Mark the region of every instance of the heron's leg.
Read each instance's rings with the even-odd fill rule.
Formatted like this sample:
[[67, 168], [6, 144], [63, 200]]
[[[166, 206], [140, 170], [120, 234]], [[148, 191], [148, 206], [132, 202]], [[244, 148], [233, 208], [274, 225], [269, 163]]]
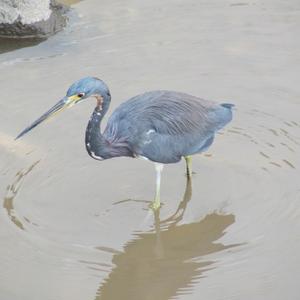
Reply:
[[187, 174], [188, 178], [191, 178], [192, 174], [192, 156], [185, 156], [186, 166]]
[[164, 165], [160, 163], [155, 163], [156, 175], [156, 191], [154, 201], [152, 202], [150, 207], [154, 210], [156, 210], [160, 208], [160, 189], [161, 177], [161, 173], [163, 169]]

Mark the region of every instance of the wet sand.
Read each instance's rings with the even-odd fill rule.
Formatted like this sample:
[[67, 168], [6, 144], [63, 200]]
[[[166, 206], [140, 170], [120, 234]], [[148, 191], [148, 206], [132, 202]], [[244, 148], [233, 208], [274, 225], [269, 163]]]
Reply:
[[[7, 300], [120, 299], [215, 299], [297, 300], [300, 256], [300, 205], [299, 167], [300, 125], [299, 50], [300, 6], [298, 1], [251, 1], [245, 2], [223, 1], [165, 1], [163, 6], [160, 1], [105, 1], [87, 0], [73, 5], [69, 26], [62, 32], [41, 43], [16, 49], [0, 43], [0, 86], [2, 96], [0, 102], [0, 188], [2, 203], [0, 210], [0, 297]], [[208, 152], [194, 157], [193, 166], [195, 173], [191, 182], [186, 180], [184, 162], [166, 166], [162, 180], [162, 209], [155, 215], [147, 209], [154, 195], [155, 173], [152, 164], [144, 160], [121, 158], [100, 162], [90, 159], [85, 150], [84, 141], [85, 127], [95, 104], [94, 98], [65, 112], [46, 124], [42, 125], [17, 142], [13, 139], [21, 130], [63, 96], [71, 82], [86, 75], [101, 77], [109, 86], [112, 96], [111, 111], [129, 97], [148, 90], [167, 89], [182, 91], [205, 98], [235, 103], [234, 119], [217, 137]]]

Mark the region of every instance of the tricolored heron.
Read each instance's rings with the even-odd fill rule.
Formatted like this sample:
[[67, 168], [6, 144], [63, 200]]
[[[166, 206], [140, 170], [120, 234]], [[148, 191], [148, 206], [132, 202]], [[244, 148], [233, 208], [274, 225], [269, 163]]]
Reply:
[[215, 133], [232, 120], [232, 104], [227, 103], [219, 104], [179, 92], [161, 90], [148, 92], [134, 97], [120, 105], [109, 118], [106, 128], [102, 133], [100, 129], [101, 122], [109, 107], [111, 100], [110, 92], [106, 84], [100, 79], [93, 77], [85, 77], [72, 84], [68, 90], [66, 96], [18, 135], [16, 140], [45, 120], [62, 110], [90, 97], [96, 97], [97, 104], [91, 116], [86, 130], [85, 139], [86, 150], [91, 157], [97, 160], [103, 160], [119, 156], [134, 157], [142, 157], [155, 163], [156, 173], [156, 191], [155, 198], [152, 204], [152, 209], [158, 209], [160, 205], [160, 188], [161, 174], [164, 164], [175, 163], [180, 161], [184, 156], [187, 167], [187, 176], [191, 176], [191, 155], [205, 151], [213, 142]]

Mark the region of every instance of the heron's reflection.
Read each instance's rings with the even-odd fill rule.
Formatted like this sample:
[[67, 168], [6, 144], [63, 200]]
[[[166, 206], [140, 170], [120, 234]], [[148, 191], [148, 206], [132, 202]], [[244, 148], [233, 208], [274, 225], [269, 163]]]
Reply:
[[214, 260], [205, 259], [205, 255], [221, 251], [238, 245], [237, 244], [225, 245], [215, 242], [224, 235], [227, 227], [234, 223], [235, 219], [233, 214], [224, 215], [213, 213], [208, 215], [198, 222], [181, 225], [177, 225], [183, 216], [188, 203], [191, 199], [192, 191], [191, 181], [187, 180], [186, 188], [184, 196], [176, 212], [169, 218], [160, 222], [159, 211], [154, 214], [154, 221], [155, 228], [154, 232], [138, 233], [135, 239], [128, 242], [124, 248], [124, 252], [120, 253], [114, 255], [112, 261], [115, 266], [107, 277], [101, 284], [97, 292], [95, 300], [106, 299], [116, 299], [145, 300], [149, 299], [162, 300], [170, 299], [176, 295], [183, 293], [189, 293], [192, 289], [195, 282], [199, 280], [204, 272], [213, 268]]

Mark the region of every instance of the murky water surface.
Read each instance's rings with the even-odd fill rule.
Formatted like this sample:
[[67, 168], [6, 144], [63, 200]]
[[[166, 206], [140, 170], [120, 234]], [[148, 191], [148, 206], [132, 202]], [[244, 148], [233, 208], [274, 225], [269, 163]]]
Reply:
[[[298, 299], [300, 251], [300, 181], [300, 127], [299, 48], [300, 8], [299, 1], [251, 1], [245, 2], [225, 1], [107, 1], [87, 0], [73, 4], [69, 26], [62, 32], [44, 42], [23, 48], [0, 45], [1, 130], [0, 135], [0, 190], [2, 202], [0, 213], [0, 299], [23, 300], [164, 299]], [[206, 98], [236, 103], [235, 120], [217, 136], [214, 144], [206, 154], [195, 156], [193, 165], [195, 173], [192, 182], [186, 181], [184, 163], [167, 166], [163, 174], [162, 189], [163, 208], [155, 215], [146, 209], [154, 194], [155, 175], [152, 164], [142, 160], [122, 158], [99, 162], [89, 159], [83, 143], [86, 123], [95, 104], [94, 98], [74, 107], [16, 142], [14, 138], [22, 129], [62, 97], [71, 82], [86, 75], [95, 75], [105, 80], [110, 87], [113, 98], [111, 110], [131, 96], [151, 89], [169, 89], [183, 91]]]

